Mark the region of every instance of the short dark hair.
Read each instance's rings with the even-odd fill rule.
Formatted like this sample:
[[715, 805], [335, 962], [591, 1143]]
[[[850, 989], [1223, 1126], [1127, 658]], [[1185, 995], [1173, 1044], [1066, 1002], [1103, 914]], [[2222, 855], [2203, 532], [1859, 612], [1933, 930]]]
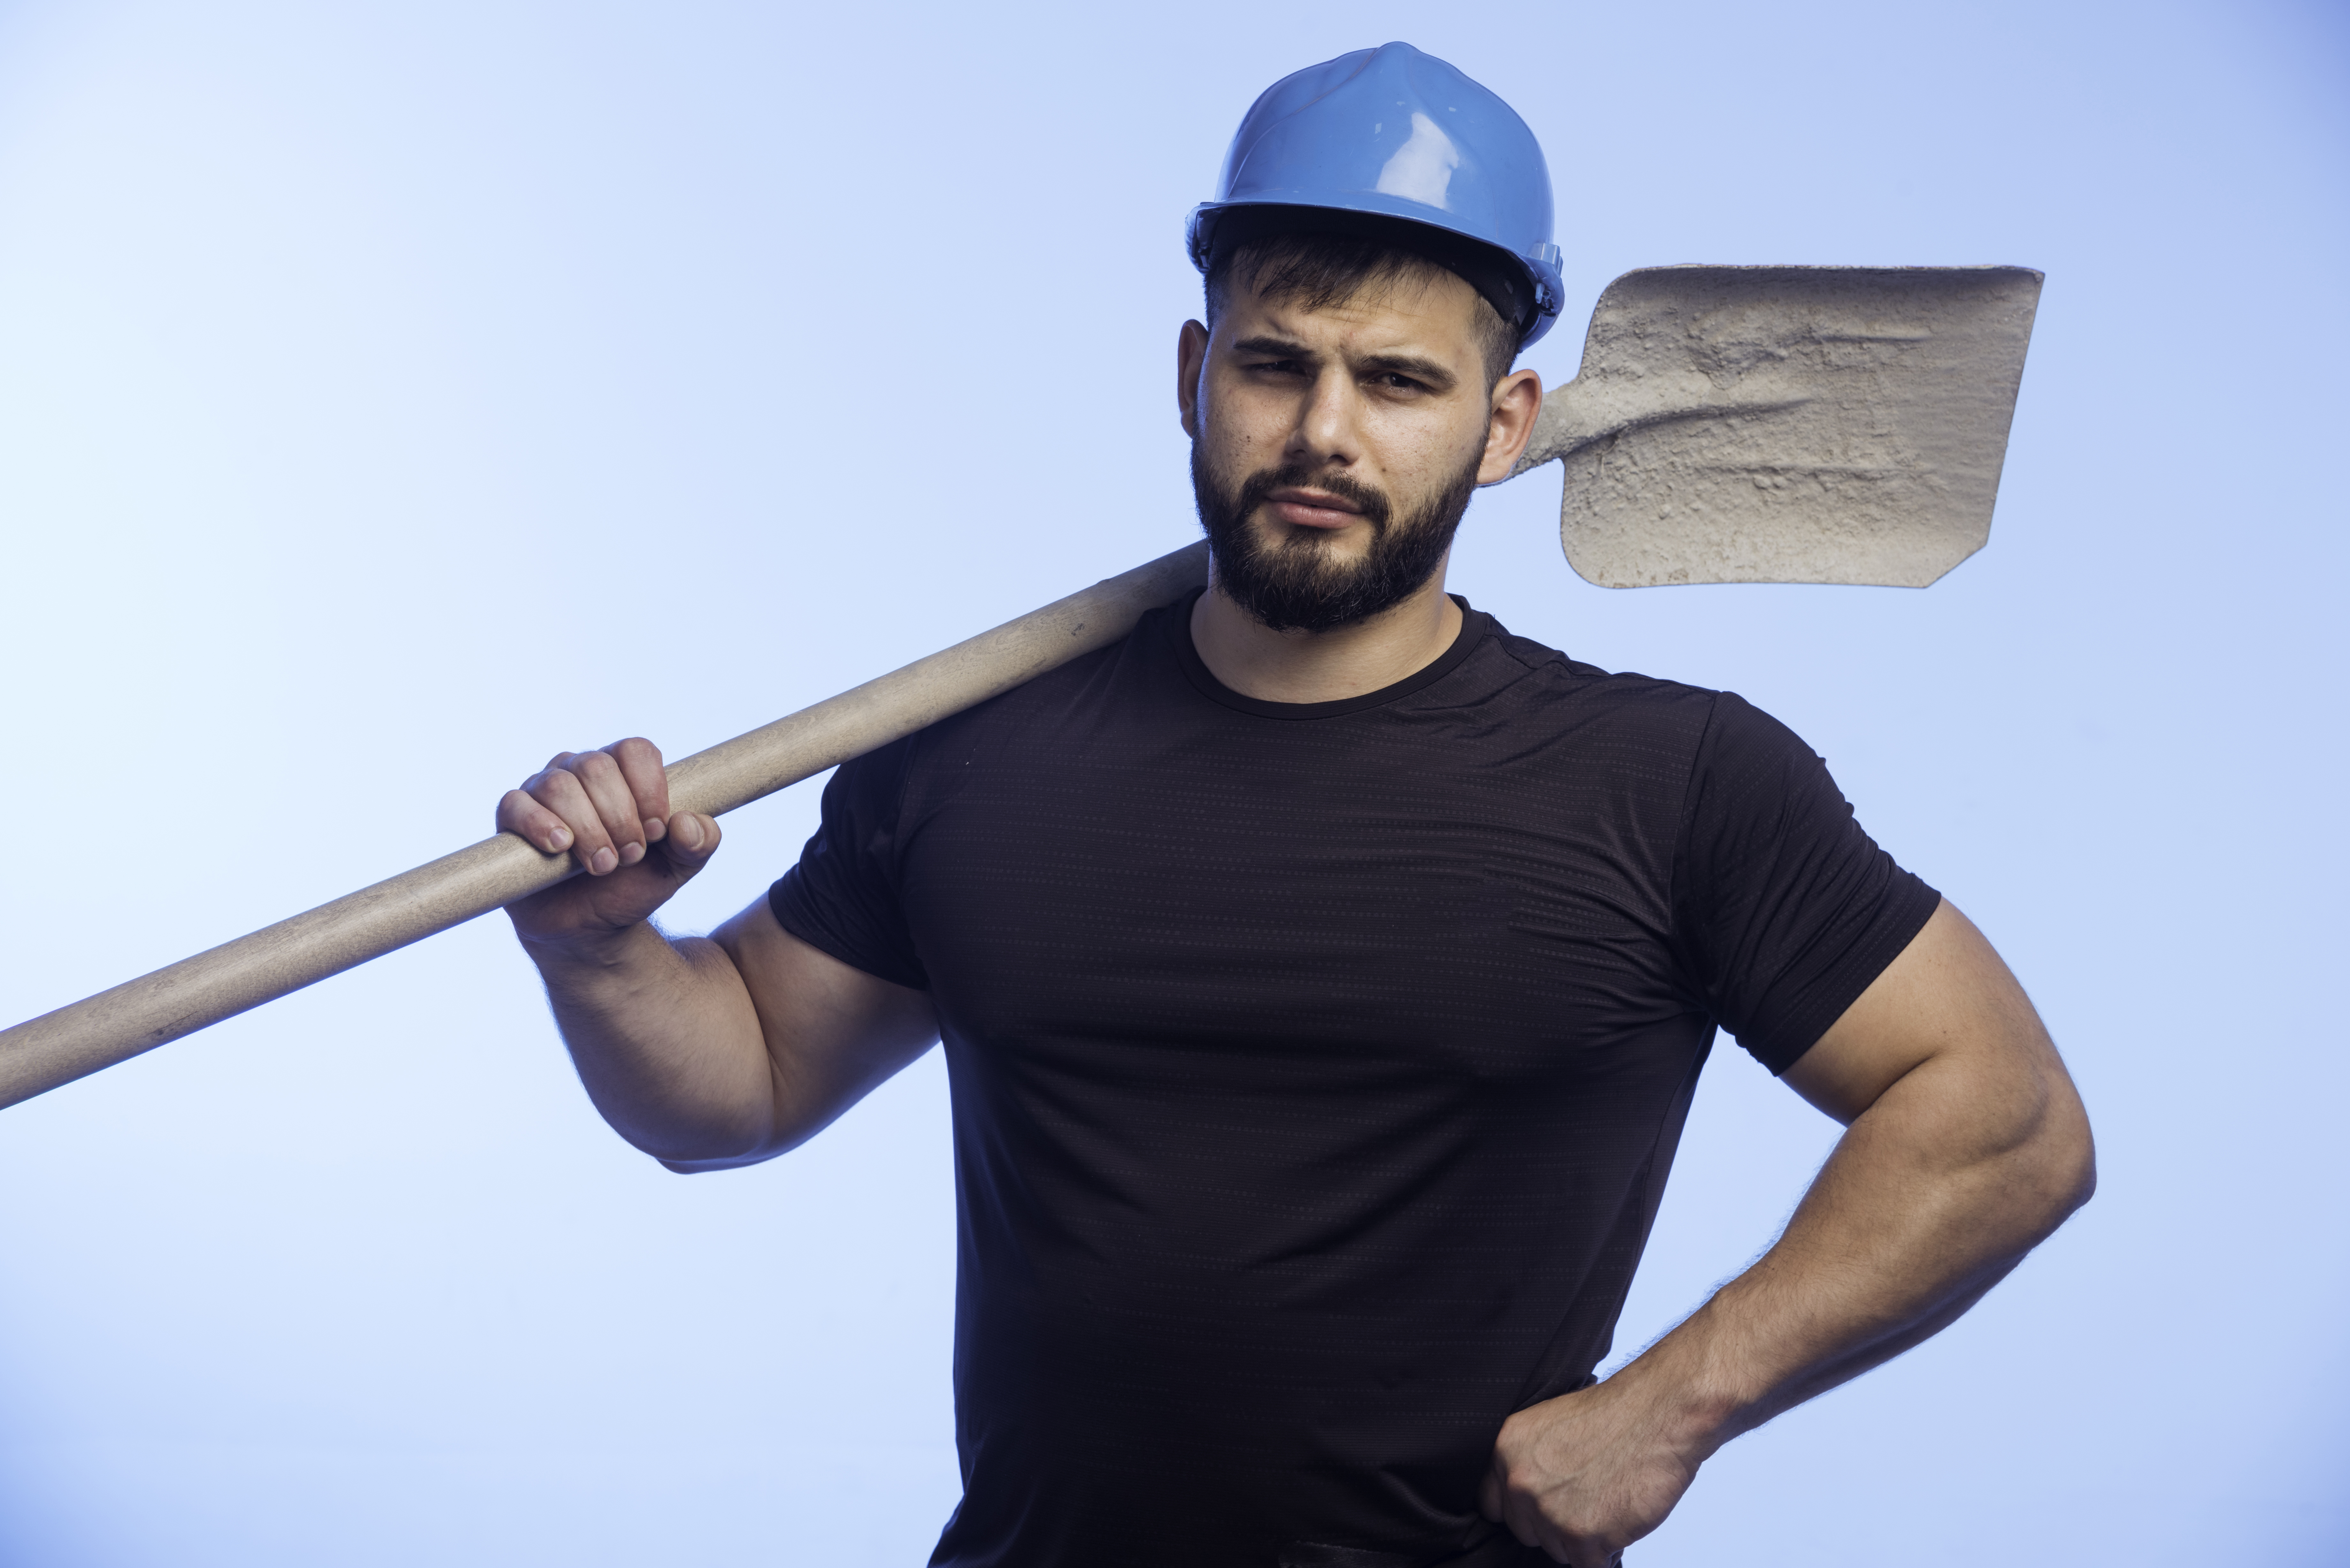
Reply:
[[[1399, 245], [1378, 234], [1319, 232], [1274, 232], [1216, 246], [1206, 269], [1204, 284], [1206, 323], [1211, 333], [1233, 280], [1268, 298], [1291, 300], [1312, 311], [1342, 303], [1367, 288], [1425, 281], [1452, 270], [1418, 250]], [[1473, 309], [1489, 389], [1511, 371], [1520, 345], [1520, 333], [1480, 290]]]

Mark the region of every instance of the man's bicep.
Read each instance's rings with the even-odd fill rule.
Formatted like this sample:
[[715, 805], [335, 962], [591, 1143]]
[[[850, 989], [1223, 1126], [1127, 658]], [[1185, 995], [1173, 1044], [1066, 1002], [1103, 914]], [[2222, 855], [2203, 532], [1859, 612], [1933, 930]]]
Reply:
[[1998, 1060], [2035, 1078], [2064, 1070], [2036, 1014], [2012, 973], [1972, 923], [1944, 899], [1918, 932], [1810, 1048], [1783, 1071], [1783, 1079], [1814, 1106], [1847, 1125], [1866, 1110], [1895, 1083], [1933, 1058], [1956, 1053]]
[[754, 1006], [774, 1070], [776, 1098], [776, 1138], [765, 1154], [780, 1153], [812, 1136], [879, 1084], [919, 1056], [939, 1037], [935, 1014], [929, 993], [881, 979], [830, 955], [786, 930], [776, 919], [769, 899], [762, 897], [712, 934], [732, 958]]

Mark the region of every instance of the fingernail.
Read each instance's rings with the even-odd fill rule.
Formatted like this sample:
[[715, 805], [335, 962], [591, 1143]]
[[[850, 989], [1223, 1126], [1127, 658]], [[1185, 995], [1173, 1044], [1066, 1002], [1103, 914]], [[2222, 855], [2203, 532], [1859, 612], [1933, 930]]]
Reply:
[[699, 849], [703, 842], [703, 835], [698, 819], [689, 816], [685, 820], [680, 835], [682, 846], [690, 851]]
[[596, 850], [590, 857], [589, 869], [594, 875], [605, 875], [616, 868], [618, 862], [614, 853], [608, 846]]
[[631, 843], [622, 846], [620, 853], [620, 862], [625, 865], [634, 865], [642, 860], [646, 853], [645, 846], [639, 844]]
[[567, 827], [557, 826], [549, 833], [548, 842], [552, 850], [558, 852], [567, 847], [572, 843], [572, 836]]
[[642, 826], [648, 842], [658, 842], [666, 836], [667, 832], [666, 824], [660, 818], [648, 818], [643, 820]]

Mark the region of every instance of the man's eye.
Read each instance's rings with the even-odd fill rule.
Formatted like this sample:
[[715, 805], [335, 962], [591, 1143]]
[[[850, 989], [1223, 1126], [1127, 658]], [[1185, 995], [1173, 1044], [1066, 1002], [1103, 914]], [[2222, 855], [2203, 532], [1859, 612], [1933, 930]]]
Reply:
[[1389, 389], [1409, 391], [1422, 391], [1427, 389], [1425, 384], [1400, 373], [1388, 373], [1379, 378], [1380, 384]]
[[1258, 361], [1249, 366], [1249, 369], [1284, 374], [1301, 373], [1301, 368], [1298, 362], [1292, 360]]

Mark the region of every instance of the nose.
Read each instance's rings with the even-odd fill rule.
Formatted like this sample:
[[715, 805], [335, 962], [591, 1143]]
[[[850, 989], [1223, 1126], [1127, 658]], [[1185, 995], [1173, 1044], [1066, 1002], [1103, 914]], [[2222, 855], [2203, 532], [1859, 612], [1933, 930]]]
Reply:
[[1360, 456], [1357, 389], [1343, 366], [1326, 366], [1305, 390], [1291, 436], [1284, 454], [1286, 462], [1311, 470], [1349, 466]]

